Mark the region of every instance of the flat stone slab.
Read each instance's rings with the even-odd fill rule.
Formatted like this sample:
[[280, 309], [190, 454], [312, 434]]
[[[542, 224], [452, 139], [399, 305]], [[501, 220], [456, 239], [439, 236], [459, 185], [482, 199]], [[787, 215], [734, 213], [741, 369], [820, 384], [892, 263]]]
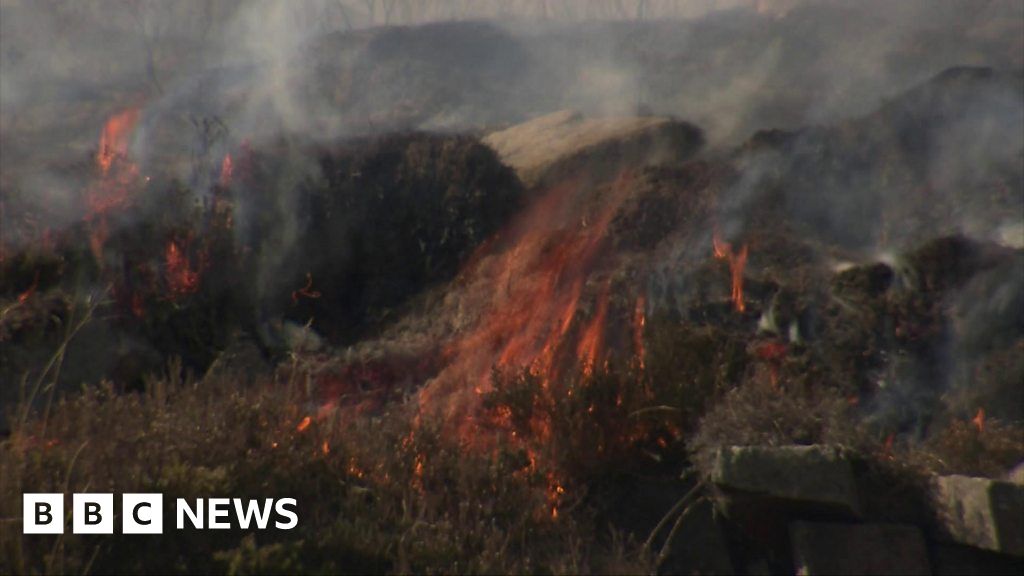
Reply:
[[1004, 481], [956, 475], [937, 477], [933, 498], [938, 518], [940, 535], [958, 543], [992, 551], [1024, 557], [1024, 485]]
[[861, 506], [852, 467], [838, 447], [819, 445], [805, 446], [765, 447], [760, 446], [723, 448], [716, 453], [711, 474], [711, 481], [720, 488], [817, 506], [856, 517], [860, 516]]
[[656, 152], [670, 158], [690, 155], [703, 143], [703, 137], [695, 127], [669, 117], [601, 117], [589, 118], [576, 111], [562, 110], [487, 135], [482, 141], [495, 150], [506, 164], [512, 167], [527, 186], [536, 186], [553, 167], [566, 165], [572, 158], [591, 155], [609, 147], [620, 153], [635, 148], [639, 154], [637, 160], [650, 156]]
[[820, 575], [904, 575], [931, 574], [927, 548], [921, 531], [913, 526], [889, 524], [863, 524], [859, 525], [827, 523], [794, 522], [790, 528], [795, 574], [809, 576]]
[[935, 576], [1019, 576], [1024, 573], [1024, 558], [1007, 555], [958, 544], [932, 542], [930, 546], [933, 572]]

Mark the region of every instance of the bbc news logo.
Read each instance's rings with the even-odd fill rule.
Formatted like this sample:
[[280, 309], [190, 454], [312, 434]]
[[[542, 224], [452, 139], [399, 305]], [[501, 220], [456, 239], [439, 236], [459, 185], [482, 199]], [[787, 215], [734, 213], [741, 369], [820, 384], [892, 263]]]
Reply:
[[[298, 525], [298, 516], [294, 508], [298, 504], [294, 498], [251, 500], [236, 498], [201, 498], [191, 501], [178, 497], [175, 502], [175, 529], [249, 529], [253, 527], [263, 530], [271, 527], [282, 530], [290, 530]], [[113, 493], [74, 493], [72, 497], [72, 531], [76, 534], [113, 534], [116, 514]], [[158, 493], [126, 493], [121, 495], [121, 534], [163, 534], [163, 495]], [[23, 497], [23, 534], [64, 534], [64, 493], [25, 493]]]

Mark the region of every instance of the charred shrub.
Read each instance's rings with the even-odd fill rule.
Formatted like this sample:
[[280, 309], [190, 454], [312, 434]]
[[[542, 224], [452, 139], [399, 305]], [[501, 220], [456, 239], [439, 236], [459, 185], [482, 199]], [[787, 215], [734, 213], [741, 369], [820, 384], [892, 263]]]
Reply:
[[[349, 341], [394, 315], [392, 310], [428, 286], [451, 278], [476, 246], [496, 231], [520, 204], [522, 188], [515, 174], [498, 160], [495, 153], [472, 138], [409, 134], [355, 141], [315, 152], [317, 177], [302, 178], [295, 187], [293, 203], [277, 215], [292, 226], [294, 238], [280, 236], [283, 226], [269, 226], [279, 237], [264, 237], [255, 229], [254, 240], [270, 268], [262, 276], [269, 284], [265, 306], [301, 323], [314, 318], [314, 328], [335, 341]], [[264, 183], [253, 181], [260, 202], [279, 203], [274, 190], [267, 190]], [[263, 157], [261, 172], [270, 175], [281, 160], [271, 155]], [[305, 298], [294, 294], [310, 282], [319, 297]]]

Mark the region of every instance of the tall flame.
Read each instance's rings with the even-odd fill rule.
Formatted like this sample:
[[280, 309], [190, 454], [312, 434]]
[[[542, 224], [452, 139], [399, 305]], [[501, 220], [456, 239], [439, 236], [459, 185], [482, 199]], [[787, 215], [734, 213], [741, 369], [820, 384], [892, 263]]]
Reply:
[[116, 114], [109, 118], [101, 131], [96, 159], [96, 164], [100, 172], [100, 178], [85, 189], [84, 196], [86, 210], [85, 219], [90, 225], [90, 249], [97, 261], [102, 264], [102, 254], [104, 245], [109, 236], [107, 216], [111, 211], [124, 208], [131, 203], [138, 184], [138, 167], [128, 159], [128, 150], [131, 136], [139, 117], [139, 108], [133, 107]]
[[[426, 408], [442, 408], [457, 422], [467, 421], [479, 395], [490, 389], [492, 369], [526, 367], [538, 378], [546, 391], [561, 375], [561, 371], [575, 361], [592, 367], [603, 355], [605, 323], [608, 314], [610, 285], [604, 285], [598, 294], [594, 317], [582, 326], [575, 323], [589, 275], [598, 267], [599, 257], [609, 225], [630, 190], [631, 173], [623, 171], [608, 188], [588, 189], [581, 176], [553, 187], [521, 214], [498, 240], [484, 244], [463, 273], [467, 294], [460, 305], [480, 312], [469, 327], [447, 344], [444, 353], [448, 361], [445, 367], [420, 393], [420, 403]], [[582, 196], [599, 192], [602, 196], [593, 214], [581, 213]]]
[[744, 243], [738, 252], [733, 252], [731, 244], [722, 240], [717, 226], [715, 226], [712, 237], [713, 253], [716, 259], [727, 259], [729, 263], [731, 280], [731, 300], [737, 312], [744, 312], [746, 308], [743, 292], [743, 275], [748, 255], [748, 246]]
[[131, 135], [138, 120], [140, 111], [138, 107], [133, 107], [112, 116], [105, 124], [101, 132], [96, 160], [103, 176], [107, 175], [115, 160], [127, 156]]
[[607, 315], [611, 284], [609, 279], [600, 293], [596, 313], [584, 330], [577, 346], [577, 355], [585, 374], [590, 375], [593, 371], [595, 366], [604, 347], [604, 331]]

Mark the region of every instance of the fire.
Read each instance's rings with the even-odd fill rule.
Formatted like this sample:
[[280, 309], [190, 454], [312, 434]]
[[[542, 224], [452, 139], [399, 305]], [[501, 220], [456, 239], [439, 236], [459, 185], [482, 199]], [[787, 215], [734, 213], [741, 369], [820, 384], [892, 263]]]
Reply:
[[646, 320], [645, 311], [646, 301], [644, 296], [640, 295], [637, 299], [634, 310], [633, 321], [633, 343], [639, 370], [643, 371], [645, 367], [644, 360], [645, 352], [643, 339]]
[[[606, 287], [599, 293], [595, 320], [577, 332], [574, 325], [588, 275], [595, 267], [608, 226], [628, 192], [631, 175], [623, 172], [605, 192], [600, 211], [592, 218], [580, 218], [579, 196], [586, 191], [582, 178], [573, 179], [551, 189], [516, 220], [501, 242], [488, 242], [482, 249], [495, 254], [478, 254], [471, 258], [471, 267], [463, 274], [467, 279], [467, 298], [476, 300], [482, 313], [468, 330], [448, 344], [445, 352], [450, 364], [420, 393], [421, 402], [435, 407], [447, 405], [451, 411], [466, 410], [475, 399], [466, 397], [465, 391], [489, 391], [492, 369], [527, 367], [540, 378], [545, 388], [557, 380], [568, 359], [594, 362], [600, 356], [603, 343], [603, 323], [609, 307]], [[461, 386], [468, 381], [468, 390]]]
[[733, 252], [731, 244], [722, 240], [716, 226], [712, 238], [714, 258], [719, 259], [727, 259], [729, 263], [731, 279], [731, 300], [737, 312], [744, 312], [746, 308], [743, 292], [743, 275], [748, 255], [748, 246], [744, 243], [738, 252]]
[[759, 358], [768, 362], [771, 383], [773, 387], [777, 389], [779, 384], [779, 374], [781, 367], [782, 361], [786, 356], [788, 352], [788, 348], [786, 344], [782, 342], [771, 341], [760, 344], [754, 348], [754, 354]]
[[103, 176], [107, 175], [116, 158], [126, 158], [130, 142], [130, 137], [139, 118], [140, 112], [139, 108], [133, 107], [116, 114], [108, 119], [101, 132], [96, 161]]
[[976, 414], [972, 420], [972, 422], [977, 429], [979, 433], [983, 433], [985, 428], [985, 419], [986, 417], [984, 408], [979, 408]]
[[311, 416], [305, 416], [299, 423], [296, 428], [296, 431], [301, 433], [307, 429], [310, 425], [312, 421]]
[[39, 279], [39, 271], [35, 270], [34, 276], [32, 284], [24, 291], [18, 295], [17, 300], [18, 304], [23, 304], [28, 301], [35, 292], [38, 287]]
[[89, 240], [90, 244], [90, 250], [97, 262], [102, 262], [102, 256], [103, 248], [109, 236], [109, 229], [107, 225], [107, 221], [105, 217], [101, 216], [98, 220], [93, 222], [90, 228]]
[[165, 248], [166, 280], [170, 299], [174, 299], [194, 292], [198, 289], [199, 281], [199, 272], [192, 269], [189, 259], [177, 242], [169, 240]]
[[885, 439], [883, 445], [883, 453], [884, 457], [890, 460], [894, 459], [893, 452], [892, 454], [895, 438], [895, 433], [890, 433]]
[[132, 107], [109, 118], [101, 131], [96, 158], [96, 164], [100, 172], [100, 178], [88, 186], [84, 191], [85, 211], [85, 220], [90, 224], [90, 249], [97, 261], [102, 263], [102, 253], [104, 245], [109, 236], [107, 216], [110, 212], [127, 207], [133, 200], [140, 183], [138, 167], [128, 159], [129, 142], [140, 115], [140, 108]]
[[595, 365], [599, 360], [599, 356], [604, 347], [604, 331], [608, 309], [611, 284], [609, 279], [605, 284], [599, 297], [597, 311], [593, 318], [584, 330], [577, 347], [577, 355], [585, 374], [590, 375], [593, 371]]
[[715, 225], [713, 232], [712, 242], [713, 246], [713, 254], [716, 259], [724, 259], [729, 258], [731, 251], [731, 245], [725, 242], [721, 238], [720, 232]]
[[[544, 447], [551, 439], [552, 425], [545, 410], [538, 410], [527, 423], [513, 424], [509, 412], [500, 408], [483, 414], [481, 400], [491, 391], [494, 369], [504, 372], [527, 371], [539, 386], [535, 402], [545, 404], [566, 393], [564, 376], [574, 369], [586, 377], [608, 361], [608, 340], [617, 337], [610, 329], [612, 318], [619, 318], [612, 295], [613, 283], [609, 276], [601, 276], [599, 283], [592, 280], [603, 272], [602, 252], [611, 222], [631, 190], [632, 173], [624, 171], [606, 185], [590, 187], [581, 174], [550, 188], [506, 228], [481, 246], [462, 271], [457, 313], [463, 324], [441, 348], [444, 366], [417, 394], [422, 412], [443, 416], [450, 429], [465, 445], [488, 450], [497, 438], [490, 430], [508, 431], [505, 440], [528, 453], [531, 472], [543, 467]], [[557, 501], [551, 500], [545, 514], [557, 515]], [[630, 329], [626, 329], [624, 342], [629, 346]], [[627, 311], [624, 324], [629, 324], [631, 315]], [[552, 477], [551, 490], [557, 491]]]
[[311, 273], [307, 272], [306, 277], [306, 282], [305, 286], [292, 292], [291, 297], [293, 304], [294, 305], [298, 303], [300, 296], [303, 297], [313, 299], [317, 299], [321, 297], [321, 292], [312, 289], [313, 280], [312, 279]]
[[219, 182], [220, 186], [227, 187], [231, 185], [234, 171], [233, 161], [230, 153], [226, 153], [222, 161]]

